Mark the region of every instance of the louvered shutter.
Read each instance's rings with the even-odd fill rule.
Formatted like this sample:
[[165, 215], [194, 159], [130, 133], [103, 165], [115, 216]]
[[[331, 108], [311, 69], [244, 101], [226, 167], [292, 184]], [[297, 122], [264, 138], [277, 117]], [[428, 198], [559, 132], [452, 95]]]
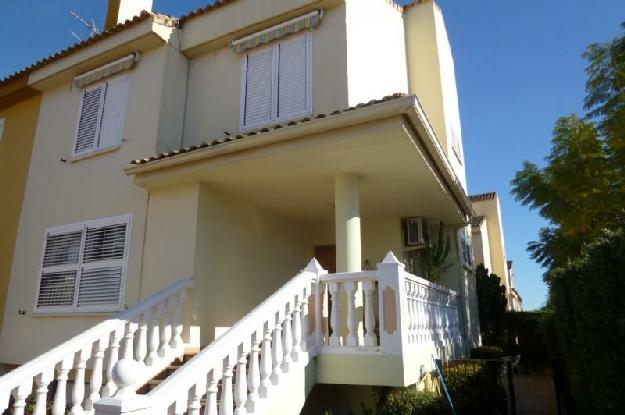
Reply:
[[76, 277], [77, 279], [80, 257], [80, 250], [82, 239], [82, 230], [78, 230], [59, 234], [47, 234], [45, 244], [42, 271], [40, 279], [37, 302], [37, 307], [49, 307], [72, 306], [74, 300]]
[[104, 226], [91, 227], [87, 224], [82, 262], [83, 262], [79, 284], [77, 306], [84, 307], [119, 304], [121, 294], [122, 280], [127, 238], [127, 223], [117, 223]]
[[273, 99], [272, 95], [273, 83], [273, 48], [268, 48], [259, 52], [248, 55], [245, 69], [243, 122], [243, 126], [247, 128], [261, 125], [269, 123], [272, 117], [272, 105]]
[[308, 66], [307, 35], [295, 37], [279, 44], [278, 83], [278, 93], [277, 116], [280, 119], [290, 118], [302, 115], [308, 113]]
[[95, 150], [99, 133], [101, 116], [101, 110], [105, 89], [105, 84], [94, 88], [85, 90], [83, 93], [79, 118], [78, 123], [76, 141], [74, 151], [76, 155]]
[[107, 84], [106, 93], [104, 99], [104, 104], [99, 137], [97, 148], [102, 149], [120, 145], [126, 105], [128, 84], [127, 76], [122, 76], [111, 80]]

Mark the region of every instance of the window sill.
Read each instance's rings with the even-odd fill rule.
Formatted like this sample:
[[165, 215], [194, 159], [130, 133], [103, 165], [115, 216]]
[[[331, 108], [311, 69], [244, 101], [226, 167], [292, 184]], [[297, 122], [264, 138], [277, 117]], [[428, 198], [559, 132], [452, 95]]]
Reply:
[[34, 317], [40, 318], [57, 317], [104, 317], [112, 316], [122, 311], [122, 308], [117, 307], [106, 310], [89, 311], [87, 310], [83, 311], [59, 310], [33, 310], [30, 314]]
[[68, 161], [72, 163], [98, 156], [104, 154], [116, 151], [121, 148], [121, 145], [115, 145], [117, 146], [109, 147], [97, 150], [91, 152], [70, 157]]

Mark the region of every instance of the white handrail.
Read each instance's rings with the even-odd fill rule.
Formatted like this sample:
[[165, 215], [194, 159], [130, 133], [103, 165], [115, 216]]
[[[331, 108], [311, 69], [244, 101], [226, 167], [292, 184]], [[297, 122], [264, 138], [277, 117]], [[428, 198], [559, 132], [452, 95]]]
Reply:
[[[0, 377], [0, 412], [9, 404], [4, 400], [13, 392], [17, 393], [16, 404], [22, 411], [25, 400], [32, 392], [32, 386], [40, 376], [44, 381], [45, 389], [37, 389], [38, 401], [37, 405], [45, 405], [45, 394], [47, 386], [54, 377], [56, 368], [59, 370], [59, 378], [66, 382], [67, 374], [74, 364], [74, 357], [79, 354], [76, 365], [77, 373], [84, 377], [87, 360], [96, 359], [99, 366], [103, 370], [102, 364], [105, 351], [111, 348], [109, 342], [113, 336], [114, 347], [119, 348], [119, 342], [124, 336], [131, 345], [134, 335], [134, 331], [125, 332], [126, 324], [131, 323], [137, 325], [141, 324], [144, 331], [141, 335], [145, 336], [147, 329], [146, 319], [153, 308], [169, 301], [174, 297], [180, 302], [183, 297], [183, 292], [193, 287], [193, 280], [185, 279], [176, 282], [164, 289], [146, 298], [130, 308], [119, 313], [115, 316], [101, 322], [37, 357]], [[82, 405], [79, 395], [75, 394], [74, 405]], [[101, 375], [94, 373], [95, 381], [101, 385]], [[65, 405], [65, 398], [59, 395], [59, 407]], [[91, 390], [93, 397], [99, 397], [100, 391]], [[80, 392], [84, 395], [84, 386]], [[112, 333], [117, 333], [114, 337]]]
[[294, 302], [295, 296], [302, 293], [304, 289], [311, 288], [317, 274], [304, 270], [293, 278], [244, 317], [186, 364], [166, 379], [148, 394], [151, 401], [151, 408], [155, 409], [170, 405], [176, 401], [180, 395], [191, 389], [202, 377], [206, 377], [207, 373], [216, 368], [221, 371], [224, 359], [229, 356], [237, 358], [236, 354], [240, 345], [250, 341], [251, 337], [254, 333], [263, 333], [265, 322], [275, 322], [277, 313], [284, 313], [285, 306]]

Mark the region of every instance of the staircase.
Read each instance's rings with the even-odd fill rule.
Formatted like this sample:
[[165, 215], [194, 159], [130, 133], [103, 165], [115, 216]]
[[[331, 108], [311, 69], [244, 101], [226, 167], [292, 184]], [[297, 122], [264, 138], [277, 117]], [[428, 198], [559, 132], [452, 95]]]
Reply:
[[[309, 265], [212, 343], [196, 354], [185, 354], [183, 311], [186, 291], [192, 287], [190, 280], [181, 281], [145, 300], [113, 319], [105, 321], [73, 339], [0, 378], [0, 413], [10, 406], [15, 414], [23, 415], [27, 400], [34, 403], [34, 414], [45, 415], [48, 402], [48, 387], [54, 378], [58, 381], [51, 414], [62, 415], [69, 408], [71, 414], [127, 414], [140, 415], [155, 414], [194, 415], [299, 414], [314, 383], [356, 384], [402, 386], [417, 383], [420, 373], [431, 369], [431, 355], [443, 358], [462, 355], [465, 349], [458, 313], [459, 297], [455, 292], [407, 273], [391, 252], [376, 270], [350, 273], [327, 274], [313, 258]], [[75, 381], [70, 405], [65, 402], [67, 377], [71, 369]], [[86, 395], [85, 370], [87, 363], [92, 370]], [[109, 357], [104, 368], [104, 355]]]

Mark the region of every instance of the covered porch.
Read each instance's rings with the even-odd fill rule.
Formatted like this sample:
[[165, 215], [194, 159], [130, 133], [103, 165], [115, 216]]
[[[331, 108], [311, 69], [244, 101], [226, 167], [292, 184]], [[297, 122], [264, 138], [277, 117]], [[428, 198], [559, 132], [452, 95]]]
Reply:
[[215, 145], [198, 146], [140, 161], [126, 171], [135, 176], [136, 184], [150, 191], [144, 258], [142, 295], [155, 291], [181, 277], [193, 277], [196, 282], [191, 317], [201, 329], [201, 345], [214, 340], [215, 329], [230, 326], [263, 300], [315, 256], [331, 272], [354, 272], [377, 265], [390, 250], [402, 261], [406, 249], [402, 218], [424, 217], [432, 224], [445, 223], [445, 233], [453, 241], [448, 261], [457, 265], [448, 270], [440, 283], [460, 292], [464, 292], [457, 276], [459, 264], [456, 230], [464, 226], [470, 214], [470, 206], [448, 166], [441, 148], [414, 97], [403, 97], [335, 114], [263, 130], [238, 138], [229, 136]]

